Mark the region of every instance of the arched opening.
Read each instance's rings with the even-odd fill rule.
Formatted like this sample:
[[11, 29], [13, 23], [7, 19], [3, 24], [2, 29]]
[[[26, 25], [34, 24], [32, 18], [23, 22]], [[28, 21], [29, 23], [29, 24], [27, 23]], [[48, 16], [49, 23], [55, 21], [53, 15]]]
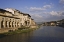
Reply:
[[14, 27], [13, 22], [12, 23], [12, 27]]
[[7, 21], [5, 23], [7, 28]]
[[25, 21], [25, 25], [27, 25], [27, 21]]
[[11, 20], [9, 23], [9, 27], [11, 27], [10, 22], [11, 24]]
[[3, 21], [1, 21], [1, 28], [4, 28]]
[[15, 23], [15, 28], [16, 26], [16, 21]]

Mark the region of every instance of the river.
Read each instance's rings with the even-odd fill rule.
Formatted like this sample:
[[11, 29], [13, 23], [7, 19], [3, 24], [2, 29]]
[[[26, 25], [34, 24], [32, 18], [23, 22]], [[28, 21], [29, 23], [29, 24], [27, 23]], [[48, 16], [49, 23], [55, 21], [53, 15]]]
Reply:
[[0, 42], [64, 42], [64, 28], [60, 27], [50, 26], [42, 26], [44, 27], [40, 27], [39, 29], [32, 31], [28, 33], [19, 34], [13, 35], [8, 36], [0, 37]]

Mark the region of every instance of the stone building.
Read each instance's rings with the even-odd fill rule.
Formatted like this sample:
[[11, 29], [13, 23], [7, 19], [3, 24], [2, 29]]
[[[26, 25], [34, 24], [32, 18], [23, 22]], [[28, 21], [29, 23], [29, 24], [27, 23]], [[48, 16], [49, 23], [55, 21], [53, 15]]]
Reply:
[[24, 13], [23, 16], [23, 21], [22, 19], [23, 26], [28, 26], [28, 28], [31, 24], [31, 16], [28, 14]]
[[0, 32], [7, 32], [9, 30], [15, 30], [19, 27], [20, 27], [19, 21], [20, 23], [20, 18], [16, 17], [14, 17], [12, 13], [3, 9], [0, 9]]
[[20, 18], [20, 25], [26, 26], [30, 26], [31, 20], [31, 16], [29, 14], [20, 12], [20, 11], [15, 9], [7, 8], [8, 9], [4, 9], [10, 12], [15, 16], [13, 17], [17, 17]]
[[15, 9], [7, 8], [8, 9], [3, 10], [5, 9], [0, 9], [0, 33], [7, 32], [10, 30], [16, 30], [21, 27], [24, 26], [28, 27], [37, 25], [35, 23], [29, 14], [20, 12], [20, 11]]

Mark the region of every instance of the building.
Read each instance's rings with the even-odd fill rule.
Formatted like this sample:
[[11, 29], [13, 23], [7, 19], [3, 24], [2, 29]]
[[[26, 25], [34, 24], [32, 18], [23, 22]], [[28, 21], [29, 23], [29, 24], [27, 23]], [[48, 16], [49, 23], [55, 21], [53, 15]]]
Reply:
[[[4, 9], [10, 12], [14, 15], [14, 17], [16, 17], [20, 18], [20, 25], [23, 26], [30, 26], [31, 21], [30, 23], [31, 20], [31, 16], [29, 14], [20, 12], [20, 11], [15, 9], [7, 8], [8, 9]], [[13, 13], [14, 13], [15, 14], [13, 14]]]
[[57, 26], [59, 26], [64, 27], [64, 19], [60, 20], [57, 21]]
[[57, 22], [55, 21], [51, 21], [51, 26], [56, 26]]
[[3, 10], [5, 9], [0, 9], [0, 33], [7, 32], [11, 30], [15, 31], [16, 30], [21, 27], [24, 26], [28, 27], [36, 25], [35, 22], [34, 22], [29, 14], [20, 12], [20, 11], [15, 9], [7, 8], [8, 9]]

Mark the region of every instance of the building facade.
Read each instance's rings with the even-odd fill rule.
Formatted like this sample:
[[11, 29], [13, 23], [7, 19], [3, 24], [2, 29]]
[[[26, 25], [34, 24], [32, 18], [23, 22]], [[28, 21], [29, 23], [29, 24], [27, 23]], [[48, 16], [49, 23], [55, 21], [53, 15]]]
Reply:
[[16, 30], [21, 27], [24, 26], [25, 26], [29, 27], [35, 23], [32, 19], [30, 15], [29, 14], [20, 12], [19, 10], [13, 9], [9, 8], [11, 9], [8, 8], [7, 9], [3, 10], [5, 9], [0, 9], [0, 33], [7, 32], [10, 30]]

